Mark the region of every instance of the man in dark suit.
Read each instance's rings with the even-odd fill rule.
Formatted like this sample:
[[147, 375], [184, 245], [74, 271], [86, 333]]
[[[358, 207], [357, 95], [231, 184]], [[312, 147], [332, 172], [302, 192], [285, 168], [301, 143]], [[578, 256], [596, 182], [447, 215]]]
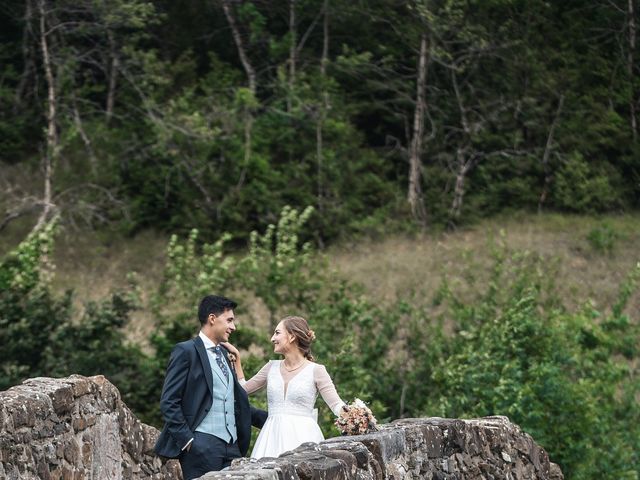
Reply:
[[198, 336], [190, 340], [177, 344], [172, 351], [167, 370], [160, 404], [165, 423], [155, 447], [156, 454], [166, 457], [179, 459], [185, 480], [197, 478], [210, 471], [220, 470], [229, 465], [232, 459], [246, 455], [249, 445], [252, 424], [260, 428], [265, 423], [267, 412], [250, 407], [247, 394], [238, 381], [234, 370], [229, 362], [227, 350], [219, 343], [228, 341], [231, 333], [236, 329], [234, 311], [238, 304], [222, 296], [209, 295], [202, 299], [198, 312], [201, 329]]

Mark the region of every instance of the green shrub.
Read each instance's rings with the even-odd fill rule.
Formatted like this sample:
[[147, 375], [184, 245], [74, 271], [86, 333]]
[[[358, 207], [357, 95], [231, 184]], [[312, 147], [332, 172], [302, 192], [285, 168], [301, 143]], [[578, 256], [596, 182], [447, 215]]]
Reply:
[[616, 185], [619, 176], [613, 171], [604, 167], [596, 167], [591, 164], [578, 152], [574, 152], [561, 167], [557, 173], [553, 187], [553, 197], [555, 205], [561, 209], [572, 212], [583, 213], [591, 213], [611, 210], [622, 203], [621, 190]]
[[591, 229], [587, 235], [587, 239], [590, 245], [596, 252], [609, 254], [613, 253], [616, 241], [620, 238], [620, 236], [613, 226], [606, 222], [604, 222], [598, 226]]
[[[441, 356], [433, 367], [432, 392], [425, 401], [423, 412], [450, 417], [475, 417], [489, 415], [505, 415], [518, 424], [549, 452], [551, 460], [559, 463], [567, 479], [631, 478], [638, 473], [638, 414], [634, 399], [640, 392], [637, 375], [631, 366], [638, 356], [639, 327], [623, 315], [624, 306], [637, 282], [640, 266], [636, 268], [622, 287], [620, 297], [610, 318], [602, 319], [603, 315], [588, 306], [576, 312], [568, 312], [547, 302], [544, 287], [535, 279], [536, 271], [553, 276], [540, 262], [537, 269], [518, 267], [519, 273], [512, 281], [503, 276], [517, 256], [504, 256], [502, 266], [495, 269], [486, 291], [473, 301], [463, 302], [450, 292], [449, 301], [459, 328], [454, 336], [445, 338], [447, 355]], [[500, 285], [500, 296], [492, 293], [493, 285]]]
[[81, 317], [75, 319], [71, 291], [59, 297], [53, 293], [49, 284], [49, 256], [54, 238], [55, 228], [53, 223], [33, 233], [0, 263], [0, 345], [0, 389], [5, 389], [20, 382], [26, 378], [39, 376], [104, 375], [119, 388], [125, 401], [144, 420], [158, 419], [157, 393], [161, 383], [157, 364], [143, 353], [139, 346], [127, 344], [123, 330], [136, 303], [129, 288], [125, 293], [115, 294], [100, 302], [88, 302]]

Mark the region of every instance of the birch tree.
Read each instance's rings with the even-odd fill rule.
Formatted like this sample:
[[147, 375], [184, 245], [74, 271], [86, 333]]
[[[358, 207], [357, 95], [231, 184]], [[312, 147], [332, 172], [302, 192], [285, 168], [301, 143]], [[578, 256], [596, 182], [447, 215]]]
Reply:
[[422, 191], [422, 161], [423, 147], [424, 125], [427, 106], [426, 93], [427, 73], [429, 58], [429, 47], [428, 34], [424, 31], [420, 38], [420, 45], [417, 70], [416, 93], [414, 116], [411, 143], [409, 153], [409, 182], [407, 199], [413, 216], [423, 226], [426, 222], [426, 213]]

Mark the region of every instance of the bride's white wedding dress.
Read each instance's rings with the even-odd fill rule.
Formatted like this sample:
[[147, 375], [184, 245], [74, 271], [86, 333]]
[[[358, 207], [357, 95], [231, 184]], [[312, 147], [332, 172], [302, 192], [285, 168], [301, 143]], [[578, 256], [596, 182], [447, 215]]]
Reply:
[[285, 452], [293, 449], [306, 442], [320, 442], [325, 438], [317, 423], [317, 410], [314, 408], [318, 393], [337, 416], [344, 403], [338, 395], [331, 379], [323, 365], [308, 362], [299, 370], [288, 372], [283, 368], [281, 359], [268, 362], [252, 379], [243, 384], [249, 395], [267, 385], [268, 417], [258, 436], [251, 455], [251, 458], [276, 457]]

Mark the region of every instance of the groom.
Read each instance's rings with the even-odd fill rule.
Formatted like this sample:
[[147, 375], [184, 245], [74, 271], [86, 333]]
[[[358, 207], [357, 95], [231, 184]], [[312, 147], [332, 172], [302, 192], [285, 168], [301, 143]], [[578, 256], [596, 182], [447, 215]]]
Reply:
[[172, 351], [166, 373], [160, 404], [165, 423], [155, 447], [155, 452], [159, 455], [170, 458], [178, 458], [182, 468], [184, 480], [198, 478], [207, 472], [220, 470], [229, 465], [232, 459], [246, 455], [249, 445], [252, 424], [260, 428], [265, 423], [267, 412], [250, 407], [247, 394], [238, 382], [235, 371], [230, 365], [227, 351], [219, 343], [228, 341], [231, 333], [236, 329], [234, 311], [238, 304], [222, 296], [209, 295], [202, 299], [198, 312], [201, 329], [198, 336], [190, 340], [177, 344]]

